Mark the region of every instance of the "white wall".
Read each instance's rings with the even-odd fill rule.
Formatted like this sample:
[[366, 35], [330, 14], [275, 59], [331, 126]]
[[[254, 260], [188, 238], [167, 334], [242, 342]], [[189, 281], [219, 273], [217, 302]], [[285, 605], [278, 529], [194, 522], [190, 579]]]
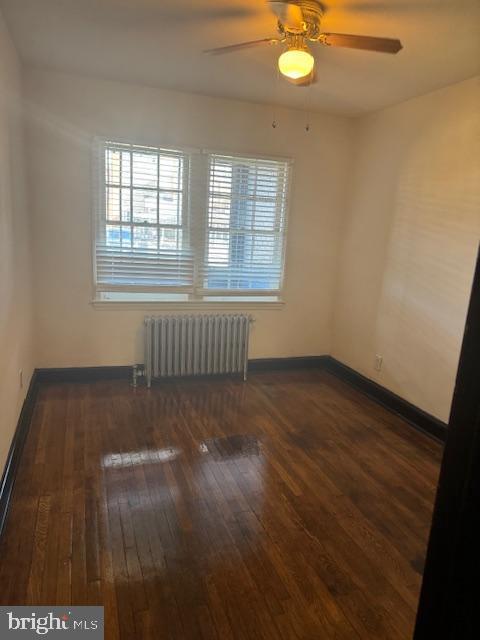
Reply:
[[[27, 221], [23, 161], [23, 145], [20, 94], [21, 86], [19, 61], [1, 15], [0, 16], [0, 370], [1, 374], [0, 393], [0, 475], [4, 465], [24, 397], [32, 372], [31, 319], [29, 269], [29, 230]], [[20, 388], [19, 370], [23, 370], [24, 387]]]
[[[317, 115], [313, 118], [310, 133], [305, 132], [305, 114], [292, 110], [280, 110], [261, 105], [172, 92], [139, 86], [46, 72], [30, 71], [27, 76], [26, 91], [29, 113], [28, 144], [34, 237], [36, 310], [36, 365], [42, 367], [129, 364], [142, 361], [140, 333], [146, 309], [99, 309], [91, 306], [91, 142], [94, 135], [104, 135], [142, 142], [203, 147], [229, 151], [294, 157], [294, 179], [287, 251], [287, 280], [284, 308], [252, 311], [257, 320], [253, 333], [251, 357], [325, 354], [330, 351], [333, 289], [339, 226], [343, 210], [350, 154], [351, 122], [343, 118]], [[279, 125], [275, 130], [270, 126], [275, 112]]]
[[[343, 243], [339, 258], [335, 305], [333, 355], [340, 360], [420, 407], [446, 421], [449, 413], [480, 231], [480, 88], [478, 77], [359, 119], [356, 130], [354, 171], [351, 176], [351, 198], [342, 235]], [[383, 371], [376, 373], [373, 368], [375, 354], [384, 355]]]

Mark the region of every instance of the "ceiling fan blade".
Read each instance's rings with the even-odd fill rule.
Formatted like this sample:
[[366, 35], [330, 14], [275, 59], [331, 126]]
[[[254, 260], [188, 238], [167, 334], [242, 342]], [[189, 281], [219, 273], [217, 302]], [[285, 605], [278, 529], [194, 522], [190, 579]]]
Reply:
[[270, 38], [266, 38], [258, 40], [249, 41], [222, 47], [204, 50], [203, 53], [211, 54], [216, 55], [233, 52], [244, 49], [264, 44], [270, 44], [277, 43], [278, 40]]
[[323, 33], [320, 38], [321, 42], [329, 46], [351, 48], [393, 54], [397, 53], [403, 48], [400, 40], [396, 39], [354, 35], [349, 34], [327, 33]]
[[271, 0], [269, 3], [272, 10], [280, 21], [287, 29], [296, 30], [302, 30], [303, 26], [304, 18], [302, 10], [300, 6], [294, 2]]

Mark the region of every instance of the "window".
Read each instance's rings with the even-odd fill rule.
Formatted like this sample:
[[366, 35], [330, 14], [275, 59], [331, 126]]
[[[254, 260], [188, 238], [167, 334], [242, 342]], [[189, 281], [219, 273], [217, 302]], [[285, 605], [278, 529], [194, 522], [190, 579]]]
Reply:
[[186, 195], [188, 168], [188, 158], [181, 152], [113, 143], [103, 145], [102, 180], [101, 196], [99, 202], [96, 230], [96, 291], [157, 291], [178, 290], [191, 287], [193, 275], [193, 257], [189, 249]]
[[99, 299], [120, 299], [128, 292], [133, 299], [182, 301], [187, 300], [251, 299], [276, 300], [281, 292], [283, 276], [286, 215], [290, 163], [286, 161], [231, 156], [195, 151], [183, 151], [105, 141], [100, 144], [100, 191], [96, 211], [95, 258], [95, 286]]

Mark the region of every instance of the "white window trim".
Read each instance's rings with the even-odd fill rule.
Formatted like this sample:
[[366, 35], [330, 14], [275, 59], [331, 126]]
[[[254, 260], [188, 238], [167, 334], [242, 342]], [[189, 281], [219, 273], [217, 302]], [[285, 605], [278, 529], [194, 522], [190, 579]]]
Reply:
[[[288, 228], [292, 189], [292, 177], [294, 161], [292, 157], [266, 155], [253, 152], [235, 152], [225, 149], [197, 148], [179, 145], [165, 145], [157, 141], [136, 140], [136, 142], [117, 136], [96, 136], [93, 140], [91, 211], [91, 230], [92, 296], [89, 304], [95, 309], [152, 309], [159, 308], [167, 310], [190, 309], [212, 309], [227, 310], [250, 309], [281, 309], [285, 306], [284, 293], [286, 280]], [[96, 280], [97, 210], [102, 206], [104, 181], [100, 184], [101, 176], [104, 172], [104, 158], [100, 151], [109, 140], [122, 144], [156, 147], [174, 151], [180, 151], [190, 156], [201, 155], [223, 155], [237, 158], [254, 159], [288, 163], [289, 167], [286, 189], [285, 216], [283, 239], [283, 267], [281, 284], [278, 290], [272, 291], [239, 290], [221, 291], [212, 290], [212, 294], [204, 293], [200, 294], [193, 292], [188, 300], [162, 300], [128, 299], [128, 291], [124, 290], [125, 299], [114, 300], [103, 297], [106, 292], [97, 287]], [[190, 203], [192, 196], [188, 189], [185, 196]], [[208, 184], [207, 182], [204, 195], [208, 198]], [[256, 300], [263, 297], [273, 299], [265, 300]], [[135, 292], [140, 294], [139, 288], [135, 286]], [[188, 207], [190, 213], [192, 207]]]
[[158, 309], [175, 311], [184, 309], [187, 310], [203, 310], [207, 309], [223, 311], [237, 311], [241, 309], [249, 310], [262, 309], [282, 310], [286, 304], [284, 300], [256, 302], [254, 301], [236, 301], [226, 302], [198, 300], [180, 301], [176, 302], [168, 301], [118, 301], [93, 299], [90, 303], [93, 308], [101, 310], [110, 309], [136, 309], [143, 310]]

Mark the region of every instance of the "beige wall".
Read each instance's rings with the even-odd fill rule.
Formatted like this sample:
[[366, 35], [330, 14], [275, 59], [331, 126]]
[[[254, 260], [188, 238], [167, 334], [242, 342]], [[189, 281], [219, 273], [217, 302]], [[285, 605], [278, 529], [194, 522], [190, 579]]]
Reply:
[[[27, 75], [29, 184], [33, 210], [36, 353], [37, 367], [131, 364], [142, 359], [141, 334], [143, 315], [161, 307], [92, 307], [91, 302], [91, 144], [95, 134], [170, 145], [188, 145], [232, 151], [288, 156], [295, 160], [287, 255], [287, 282], [283, 309], [256, 309], [251, 356], [256, 357], [330, 354], [443, 420], [447, 421], [480, 229], [478, 130], [478, 80], [470, 80], [356, 120], [316, 114], [310, 133], [304, 132], [305, 117], [301, 112], [74, 76], [30, 70]], [[383, 355], [383, 371], [376, 373], [372, 364], [376, 353]], [[270, 127], [274, 112], [280, 124], [276, 130]]]
[[[356, 128], [354, 169], [351, 178], [351, 197], [342, 234], [342, 247], [339, 257], [334, 319], [333, 356], [443, 420], [448, 418], [480, 230], [480, 93], [478, 77], [359, 119]], [[383, 369], [378, 374], [373, 367], [375, 353], [384, 356]]]
[[[328, 353], [330, 348], [333, 288], [339, 226], [343, 209], [350, 151], [351, 122], [343, 118], [316, 115], [313, 119], [310, 133], [305, 132], [305, 114], [294, 110], [283, 110], [247, 103], [172, 92], [138, 86], [45, 72], [32, 71], [27, 75], [26, 94], [29, 111], [28, 143], [35, 251], [36, 331], [36, 365], [42, 367], [130, 364], [142, 360], [140, 333], [144, 314], [161, 308], [94, 308], [91, 304], [91, 142], [94, 135], [118, 136], [131, 141], [203, 147], [229, 151], [294, 157], [294, 177], [287, 251], [287, 278], [284, 308], [252, 311], [257, 321], [253, 330], [251, 356], [255, 357], [312, 355]], [[274, 113], [280, 125], [274, 130], [271, 125]]]
[[[0, 370], [1, 374], [0, 395], [0, 475], [3, 468], [32, 371], [31, 322], [29, 272], [29, 231], [27, 222], [23, 162], [23, 146], [20, 95], [20, 70], [17, 56], [0, 14]], [[23, 370], [23, 388], [20, 387], [20, 370]]]

